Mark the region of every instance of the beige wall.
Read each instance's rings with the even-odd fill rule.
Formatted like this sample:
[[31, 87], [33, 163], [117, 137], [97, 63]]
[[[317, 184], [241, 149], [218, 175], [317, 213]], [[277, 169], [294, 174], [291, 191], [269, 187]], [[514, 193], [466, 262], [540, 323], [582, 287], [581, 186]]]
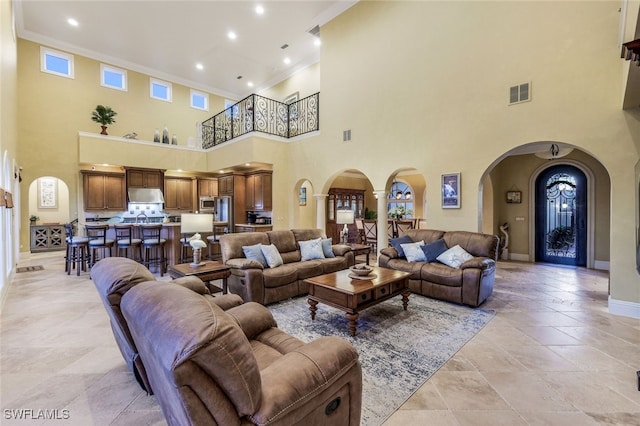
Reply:
[[270, 88], [260, 92], [259, 94], [274, 100], [283, 101], [292, 94], [298, 93], [300, 99], [316, 93], [320, 91], [320, 62], [309, 66], [298, 72], [282, 82]]

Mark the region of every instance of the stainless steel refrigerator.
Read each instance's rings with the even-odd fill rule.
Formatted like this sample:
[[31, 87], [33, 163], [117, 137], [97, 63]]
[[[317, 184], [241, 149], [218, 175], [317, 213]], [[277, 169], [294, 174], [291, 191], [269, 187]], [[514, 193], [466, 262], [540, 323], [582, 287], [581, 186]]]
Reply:
[[229, 229], [225, 232], [233, 232], [234, 227], [233, 218], [233, 205], [231, 196], [216, 196], [215, 199], [215, 221], [220, 222], [228, 222], [227, 228]]

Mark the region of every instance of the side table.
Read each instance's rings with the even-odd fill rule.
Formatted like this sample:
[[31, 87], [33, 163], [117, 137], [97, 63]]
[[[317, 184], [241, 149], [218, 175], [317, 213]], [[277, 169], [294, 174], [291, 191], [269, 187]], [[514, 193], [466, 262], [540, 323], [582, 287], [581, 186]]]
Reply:
[[348, 243], [347, 246], [351, 247], [352, 251], [354, 252], [354, 256], [356, 256], [364, 254], [366, 255], [366, 265], [370, 265], [369, 256], [372, 249], [371, 246], [364, 244], [352, 243]]
[[189, 263], [185, 263], [169, 266], [168, 271], [169, 274], [173, 279], [186, 276], [195, 276], [202, 280], [207, 286], [210, 292], [214, 293], [216, 289], [220, 290], [217, 286], [213, 286], [210, 281], [221, 279], [222, 281], [222, 294], [228, 294], [227, 279], [231, 275], [230, 268], [219, 261], [205, 261], [203, 265], [196, 267], [191, 267]]

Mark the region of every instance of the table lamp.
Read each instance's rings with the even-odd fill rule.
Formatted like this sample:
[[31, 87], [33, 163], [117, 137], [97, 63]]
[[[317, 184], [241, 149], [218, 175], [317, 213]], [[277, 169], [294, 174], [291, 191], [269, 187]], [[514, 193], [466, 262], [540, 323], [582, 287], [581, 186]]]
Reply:
[[200, 232], [213, 232], [213, 214], [181, 214], [181, 232], [185, 234], [190, 233], [194, 233], [194, 235], [188, 239], [189, 243], [193, 250], [193, 262], [189, 266], [193, 268], [204, 265], [201, 261], [201, 249], [207, 246], [201, 237]]
[[345, 245], [348, 241], [348, 224], [354, 223], [355, 214], [353, 210], [336, 210], [336, 224], [343, 224], [344, 226], [341, 232], [341, 242]]

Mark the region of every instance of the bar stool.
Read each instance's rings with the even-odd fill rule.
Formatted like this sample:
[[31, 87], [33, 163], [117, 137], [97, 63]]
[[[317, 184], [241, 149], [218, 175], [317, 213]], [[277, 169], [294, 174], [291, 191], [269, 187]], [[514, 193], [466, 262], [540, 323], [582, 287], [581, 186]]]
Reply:
[[[206, 237], [208, 242], [208, 259], [213, 260], [221, 258], [221, 255], [219, 239], [220, 235], [225, 233], [225, 226], [215, 226], [214, 224], [213, 230], [213, 234]], [[214, 247], [218, 248], [217, 253], [213, 254], [213, 249]]]
[[66, 242], [65, 270], [69, 276], [72, 268], [76, 268], [77, 275], [80, 276], [80, 269], [86, 272], [86, 263], [88, 259], [88, 243], [89, 239], [87, 237], [75, 236], [73, 234], [73, 225], [70, 223], [65, 223], [64, 225], [66, 236], [65, 240]]
[[[116, 235], [116, 255], [121, 257], [121, 251], [124, 250], [124, 256], [136, 261], [142, 261], [142, 251], [141, 244], [142, 240], [139, 238], [133, 238], [133, 232], [134, 226], [130, 224], [117, 224], [114, 226]], [[136, 248], [139, 255], [136, 258]]]
[[102, 250], [102, 257], [106, 257], [107, 249], [110, 258], [113, 254], [112, 250], [115, 243], [115, 240], [107, 238], [107, 232], [109, 225], [105, 224], [87, 225], [85, 227], [86, 233], [89, 240], [89, 267], [92, 267], [96, 262], [96, 250]]
[[[180, 262], [178, 263], [183, 263], [190, 262], [193, 256], [192, 249], [192, 248], [189, 242], [189, 238], [186, 233], [182, 233], [182, 238], [180, 238], [181, 247], [180, 258]], [[191, 250], [191, 254], [190, 255], [189, 250]]]
[[160, 273], [161, 277], [166, 271], [166, 265], [165, 246], [166, 240], [161, 237], [162, 224], [142, 224], [140, 227], [141, 235], [142, 239], [143, 257], [142, 263], [149, 269], [151, 264], [160, 264]]

